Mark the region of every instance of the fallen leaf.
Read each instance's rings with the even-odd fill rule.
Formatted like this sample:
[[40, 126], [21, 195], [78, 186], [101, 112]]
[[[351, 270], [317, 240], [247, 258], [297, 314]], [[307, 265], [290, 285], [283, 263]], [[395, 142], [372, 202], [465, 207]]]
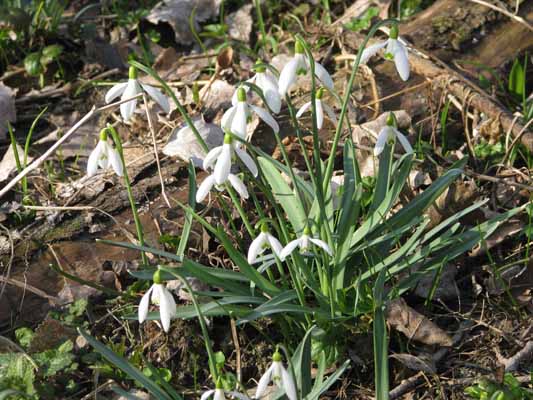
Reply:
[[225, 81], [217, 79], [210, 85], [203, 86], [199, 93], [200, 99], [202, 99], [206, 111], [214, 115], [219, 111], [230, 107], [233, 94], [236, 88]]
[[401, 353], [399, 354], [392, 354], [390, 357], [397, 360], [405, 366], [410, 369], [416, 371], [422, 371], [429, 374], [436, 374], [436, 367], [434, 362], [431, 358], [426, 355], [422, 355], [418, 357], [410, 354]]
[[[458, 272], [454, 264], [445, 264], [440, 274], [432, 299], [447, 300], [459, 299], [459, 290], [455, 281], [455, 277]], [[438, 272], [436, 271], [429, 274], [424, 274], [417, 284], [414, 293], [418, 296], [428, 299], [435, 284], [435, 280]]]
[[222, 49], [217, 56], [217, 68], [221, 69], [222, 70], [231, 67], [233, 59], [233, 56], [234, 52], [232, 47], [229, 46]]
[[401, 298], [389, 302], [387, 309], [387, 315], [386, 319], [388, 324], [393, 328], [402, 333], [410, 340], [412, 340], [429, 345], [451, 346], [453, 343], [450, 336], [426, 317], [412, 308]]
[[[13, 149], [13, 146], [9, 146], [0, 164], [0, 182], [3, 182], [7, 180], [11, 174], [15, 172], [17, 168], [15, 157]], [[16, 146], [19, 157], [21, 163], [23, 162], [23, 158], [24, 150], [20, 145], [16, 144]], [[33, 158], [30, 156], [28, 156], [28, 163], [32, 161]]]
[[34, 353], [42, 352], [56, 347], [67, 340], [74, 340], [76, 336], [76, 331], [72, 328], [68, 327], [56, 319], [51, 318], [47, 318], [35, 329], [35, 333], [30, 343], [29, 352]]
[[230, 14], [226, 18], [226, 23], [229, 28], [228, 33], [230, 38], [239, 41], [246, 43], [249, 43], [253, 23], [252, 14], [253, 5], [250, 4], [245, 5], [235, 12]]
[[7, 122], [11, 123], [16, 122], [16, 113], [14, 97], [14, 91], [9, 87], [0, 82], [0, 139], [3, 139], [7, 137], [6, 133], [8, 132]]
[[194, 22], [196, 32], [200, 31], [199, 23], [218, 16], [221, 0], [165, 0], [154, 7], [146, 18], [151, 23], [157, 25], [161, 23], [165, 23], [170, 25], [174, 31], [176, 42], [181, 45], [188, 45], [194, 42], [194, 36], [190, 29], [190, 16], [195, 9]]
[[500, 244], [504, 241], [510, 238], [514, 237], [521, 232], [524, 228], [524, 224], [521, 220], [515, 219], [511, 219], [503, 223], [495, 230], [493, 234], [483, 241], [470, 252], [470, 256], [475, 257], [485, 254], [489, 250]]

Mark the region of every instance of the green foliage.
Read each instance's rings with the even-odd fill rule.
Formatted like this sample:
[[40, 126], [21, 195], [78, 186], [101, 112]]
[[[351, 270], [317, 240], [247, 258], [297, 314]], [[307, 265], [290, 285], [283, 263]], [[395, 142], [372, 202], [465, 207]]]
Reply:
[[[465, 389], [465, 394], [473, 399], [486, 400], [529, 400], [533, 399], [533, 391], [522, 387], [517, 379], [510, 373], [506, 373], [504, 377], [504, 381], [500, 384], [484, 378], [478, 383]], [[533, 379], [531, 381], [533, 384]]]
[[508, 89], [510, 93], [520, 99], [525, 95], [526, 83], [526, 79], [525, 68], [522, 64], [518, 58], [514, 62], [513, 66], [510, 72], [508, 82]]
[[344, 25], [345, 28], [352, 31], [357, 32], [367, 29], [371, 26], [371, 22], [373, 18], [379, 15], [379, 9], [376, 7], [369, 7], [360, 17], [356, 18], [352, 18], [351, 21]]
[[426, 8], [432, 4], [436, 0], [402, 0], [400, 4], [400, 14], [401, 18], [407, 18]]
[[474, 146], [474, 153], [477, 158], [488, 161], [492, 164], [497, 162], [502, 159], [505, 154], [504, 144], [500, 141], [494, 144], [491, 144], [484, 140], [483, 140]]

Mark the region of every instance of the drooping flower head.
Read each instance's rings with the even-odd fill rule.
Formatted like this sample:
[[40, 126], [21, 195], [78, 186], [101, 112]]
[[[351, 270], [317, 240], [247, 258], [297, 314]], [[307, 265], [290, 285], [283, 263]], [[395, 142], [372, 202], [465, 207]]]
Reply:
[[88, 159], [87, 168], [87, 175], [90, 177], [96, 174], [98, 168], [104, 169], [112, 168], [118, 176], [123, 176], [123, 165], [120, 156], [115, 148], [114, 148], [108, 143], [107, 128], [101, 130], [99, 137], [99, 141], [95, 148], [91, 153]]
[[321, 81], [324, 86], [330, 90], [333, 90], [334, 86], [332, 78], [325, 68], [319, 63], [307, 57], [303, 44], [298, 39], [295, 43], [295, 53], [293, 58], [287, 62], [287, 63], [283, 68], [280, 74], [279, 81], [279, 94], [283, 97], [290, 92], [292, 86], [296, 83], [298, 76], [305, 75], [310, 71], [311, 62], [314, 63], [315, 76]]
[[297, 248], [299, 248], [301, 253], [307, 254], [311, 244], [323, 249], [327, 253], [331, 256], [334, 254], [328, 244], [321, 240], [311, 236], [311, 230], [307, 225], [304, 230], [302, 235], [298, 238], [288, 243], [282, 250], [279, 258], [283, 261]]
[[387, 47], [385, 53], [384, 57], [389, 60], [394, 60], [396, 68], [402, 80], [406, 81], [409, 79], [410, 71], [410, 67], [408, 57], [408, 52], [406, 47], [398, 37], [399, 33], [398, 26], [395, 24], [391, 26], [389, 34], [389, 39], [371, 46], [365, 49], [361, 57], [361, 64], [365, 63], [382, 48]]
[[[121, 100], [125, 100], [136, 96], [144, 91], [168, 114], [170, 111], [170, 105], [167, 97], [157, 89], [150, 85], [139, 82], [138, 77], [137, 69], [133, 66], [129, 68], [129, 78], [127, 82], [119, 83], [113, 86], [107, 93], [105, 97], [106, 103], [109, 103], [119, 96], [121, 96]], [[137, 99], [133, 99], [121, 104], [120, 107], [121, 116], [125, 121], [129, 120], [135, 111], [137, 104]]]
[[232, 391], [226, 391], [224, 390], [221, 378], [219, 377], [216, 382], [215, 389], [208, 390], [202, 394], [200, 400], [206, 400], [210, 398], [214, 400], [226, 400], [226, 392], [230, 396], [237, 399], [242, 400], [250, 400], [248, 396], [245, 395], [238, 392]]
[[374, 155], [379, 156], [383, 151], [387, 142], [394, 144], [395, 139], [397, 138], [407, 154], [413, 153], [413, 149], [411, 145], [407, 139], [396, 127], [397, 123], [395, 115], [392, 112], [388, 115], [386, 124], [380, 131], [377, 138], [376, 144], [374, 148]]
[[153, 284], [147, 292], [143, 296], [139, 305], [138, 312], [138, 317], [139, 323], [143, 323], [146, 320], [150, 303], [154, 304], [159, 306], [160, 318], [161, 323], [165, 332], [169, 331], [171, 318], [176, 314], [177, 308], [175, 301], [173, 297], [164, 284], [161, 278], [161, 273], [158, 268], [153, 275]]
[[261, 231], [259, 235], [254, 239], [249, 248], [247, 259], [248, 259], [248, 263], [253, 264], [258, 261], [258, 256], [264, 253], [265, 250], [270, 247], [275, 255], [279, 258], [281, 257], [282, 246], [278, 239], [268, 232], [268, 227], [265, 221], [261, 225]]
[[[317, 129], [321, 129], [324, 121], [324, 112], [335, 125], [337, 122], [336, 116], [332, 108], [327, 104], [322, 101], [322, 99], [324, 92], [324, 88], [320, 87], [317, 91], [315, 100], [316, 106]], [[311, 102], [307, 102], [299, 109], [296, 115], [296, 118], [300, 118], [305, 112], [311, 108], [312, 104]]]
[[279, 132], [279, 125], [266, 109], [247, 103], [247, 97], [245, 87], [238, 87], [235, 95], [232, 101], [233, 105], [224, 114], [221, 121], [221, 126], [224, 131], [229, 131], [243, 140], [247, 140], [247, 123], [253, 111], [258, 117], [270, 126], [276, 133]]
[[270, 366], [260, 379], [258, 385], [255, 396], [256, 399], [260, 399], [265, 393], [270, 382], [272, 382], [279, 388], [284, 391], [289, 400], [297, 400], [297, 392], [295, 382], [291, 374], [284, 368], [282, 361], [282, 357], [278, 350], [272, 355], [272, 363]]

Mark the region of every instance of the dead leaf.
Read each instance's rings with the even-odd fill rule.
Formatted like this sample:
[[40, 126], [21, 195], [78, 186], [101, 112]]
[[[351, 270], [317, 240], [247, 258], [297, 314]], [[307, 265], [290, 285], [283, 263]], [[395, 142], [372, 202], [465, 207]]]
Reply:
[[13, 123], [16, 122], [16, 111], [14, 97], [14, 91], [9, 87], [0, 82], [0, 140], [7, 137], [6, 133], [8, 132], [7, 122]]
[[[459, 290], [455, 281], [455, 277], [458, 272], [454, 264], [445, 264], [440, 274], [432, 299], [449, 300], [457, 299], [459, 296]], [[414, 293], [418, 296], [428, 299], [434, 286], [436, 277], [438, 272], [436, 271], [429, 274], [424, 274], [417, 284]]]
[[412, 308], [401, 298], [389, 302], [387, 309], [387, 323], [395, 329], [403, 334], [409, 339], [429, 345], [451, 346], [453, 343], [450, 336], [426, 317]]
[[235, 12], [230, 14], [226, 18], [226, 23], [229, 27], [228, 34], [232, 39], [246, 43], [249, 43], [253, 24], [252, 13], [253, 6], [254, 5], [250, 4], [245, 5]]
[[493, 234], [477, 246], [470, 252], [470, 256], [475, 257], [485, 254], [489, 250], [500, 244], [504, 241], [520, 233], [524, 228], [524, 223], [517, 219], [511, 219], [503, 223], [495, 230]]
[[[0, 164], [0, 182], [3, 182], [7, 180], [11, 174], [17, 171], [17, 167], [14, 153], [13, 146], [9, 146]], [[23, 158], [24, 150], [20, 145], [16, 144], [18, 155], [21, 163], [23, 162]], [[30, 156], [28, 156], [28, 163], [34, 159]]]
[[[186, 124], [175, 128], [167, 144], [163, 149], [163, 154], [170, 156], [176, 156], [187, 163], [192, 159], [193, 163], [201, 165], [201, 161], [205, 157], [206, 153], [198, 142], [192, 130]], [[206, 143], [209, 150], [222, 144], [223, 138], [223, 131], [218, 125], [207, 123], [201, 117], [194, 120], [193, 122], [199, 133]]]
[[221, 50], [217, 56], [217, 68], [221, 70], [229, 68], [232, 66], [233, 56], [234, 52], [232, 47], [228, 46]]
[[203, 101], [204, 106], [207, 112], [214, 115], [219, 111], [230, 107], [233, 94], [235, 90], [234, 86], [226, 82], [227, 81], [217, 79], [210, 85], [204, 86], [199, 92], [200, 97]]
[[416, 371], [422, 371], [429, 374], [436, 374], [436, 367], [434, 361], [430, 357], [426, 355], [416, 356], [410, 354], [400, 353], [398, 354], [393, 354], [389, 357], [396, 359], [405, 366], [410, 369]]
[[42, 352], [54, 348], [68, 340], [75, 340], [76, 336], [76, 332], [75, 330], [64, 325], [58, 320], [51, 318], [47, 318], [36, 328], [35, 333], [30, 344], [29, 353], [33, 353]]
[[165, 23], [170, 25], [174, 31], [176, 42], [181, 45], [188, 45], [193, 43], [195, 39], [190, 29], [190, 24], [189, 19], [194, 9], [195, 13], [194, 21], [196, 30], [200, 31], [199, 23], [218, 16], [221, 0], [165, 0], [155, 6], [146, 18], [151, 23], [157, 25], [161, 23]]

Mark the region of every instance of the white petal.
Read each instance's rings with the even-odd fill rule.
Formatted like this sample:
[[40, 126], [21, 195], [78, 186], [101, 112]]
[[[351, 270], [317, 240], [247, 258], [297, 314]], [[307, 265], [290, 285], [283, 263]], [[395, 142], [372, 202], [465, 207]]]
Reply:
[[91, 153], [88, 159], [87, 166], [87, 175], [90, 177], [96, 174], [98, 167], [99, 163], [99, 159], [101, 158], [103, 146], [104, 141], [99, 141], [95, 148], [94, 149]]
[[105, 102], [108, 103], [112, 102], [112, 101], [123, 93], [126, 88], [128, 84], [128, 82], [122, 82], [124, 83], [119, 83], [115, 85], [106, 93], [105, 98]]
[[250, 171], [254, 177], [258, 177], [258, 169], [254, 161], [250, 155], [245, 151], [237, 147], [234, 148], [236, 154]]
[[381, 49], [385, 47], [388, 43], [388, 41], [384, 41], [373, 45], [366, 48], [363, 52], [361, 57], [360, 64], [364, 64], [374, 55]]
[[[132, 100], [120, 105], [120, 110], [122, 117], [125, 121], [129, 120], [133, 114], [136, 108], [137, 103], [137, 99]], [[130, 79], [124, 92], [121, 98], [123, 100], [133, 97], [141, 92], [140, 86], [135, 79]]]
[[143, 323], [146, 319], [150, 302], [150, 297], [153, 290], [153, 284], [148, 291], [144, 294], [139, 305], [138, 312], [138, 317], [139, 323]]
[[203, 201], [212, 188], [215, 182], [215, 179], [213, 175], [208, 175], [203, 181], [199, 187], [196, 194], [196, 202], [200, 203], [201, 202]]
[[236, 106], [232, 106], [224, 113], [222, 118], [221, 121], [221, 126], [224, 131], [230, 131], [232, 122], [233, 121], [236, 110]]
[[406, 137], [399, 131], [398, 130], [393, 128], [394, 132], [400, 143], [406, 152], [407, 153], [413, 153], [413, 149], [410, 143]]
[[223, 389], [217, 389], [216, 388], [215, 393], [213, 400], [226, 400], [225, 397]]
[[307, 102], [300, 108], [296, 114], [296, 118], [300, 118], [311, 106], [311, 102]]
[[245, 141], [247, 134], [247, 106], [245, 102], [239, 102], [237, 106], [236, 105], [236, 110], [231, 123], [231, 132], [233, 133]]
[[157, 287], [153, 289], [159, 291], [159, 300], [160, 318], [164, 331], [167, 333], [170, 327], [170, 322], [172, 317], [175, 313], [175, 303], [171, 295], [162, 284], [157, 285], [156, 283]]
[[123, 176], [123, 165], [121, 159], [117, 150], [113, 148], [109, 145], [107, 152], [108, 159], [110, 164], [117, 175], [118, 176]]
[[319, 239], [311, 238], [309, 238], [310, 241], [317, 246], [321, 248], [325, 251], [331, 256], [333, 256], [332, 250], [331, 249], [328, 245], [328, 244], [323, 241]]
[[322, 101], [320, 100], [316, 100], [316, 110], [317, 128], [320, 129], [321, 129], [323, 125], [324, 117], [324, 112], [322, 106]]
[[265, 393], [269, 383], [270, 383], [272, 374], [274, 368], [274, 364], [272, 364], [266, 371], [259, 380], [255, 396], [253, 396], [257, 399], [261, 398]]
[[232, 149], [231, 144], [224, 144], [221, 151], [218, 159], [216, 162], [213, 174], [215, 178], [216, 183], [219, 185], [223, 184], [228, 178], [229, 173], [230, 175], [232, 156]]
[[268, 233], [267, 234], [267, 239], [270, 246], [273, 251], [273, 252], [279, 259], [283, 248], [279, 240], [272, 235]]
[[297, 400], [297, 395], [295, 383], [292, 377], [285, 368], [281, 367], [281, 379], [283, 388], [289, 400]]
[[287, 94], [291, 87], [296, 81], [296, 74], [298, 67], [298, 59], [295, 57], [289, 61], [283, 68], [280, 74], [279, 81], [279, 93], [282, 98]]
[[407, 81], [409, 79], [410, 71], [410, 67], [408, 59], [408, 55], [407, 48], [403, 44], [396, 40], [395, 41], [396, 43], [393, 54], [396, 68], [400, 76], [403, 81]]
[[328, 104], [322, 103], [322, 106], [327, 115], [331, 121], [335, 124], [337, 124], [337, 119], [335, 113], [331, 107]]
[[378, 136], [375, 147], [374, 148], [374, 154], [375, 156], [379, 156], [383, 151], [386, 143], [389, 138], [390, 134], [390, 126], [387, 125], [382, 128], [379, 133]]
[[238, 193], [239, 194], [241, 198], [246, 199], [250, 196], [249, 195], [246, 187], [242, 181], [235, 175], [231, 174], [230, 173], [228, 178], [231, 184]]
[[248, 253], [247, 259], [249, 264], [253, 264], [256, 262], [258, 255], [262, 254], [264, 250], [264, 245], [267, 241], [267, 237], [265, 233], [261, 232], [252, 242], [249, 248]]
[[209, 398], [209, 397], [215, 393], [215, 391], [216, 390], [212, 389], [210, 390], [209, 390], [203, 393], [200, 399], [201, 400], [205, 400]]
[[256, 78], [257, 84], [262, 90], [269, 108], [276, 114], [280, 112], [281, 108], [281, 97], [279, 93], [278, 85], [276, 79], [272, 76], [265, 73], [258, 73]]
[[275, 133], [279, 132], [279, 126], [278, 124], [268, 111], [260, 107], [250, 105], [250, 107], [259, 117], [261, 119], [266, 123], [272, 128]]
[[207, 171], [210, 167], [211, 168], [219, 156], [221, 152], [223, 147], [222, 146], [218, 146], [209, 151], [209, 152], [204, 159], [202, 164], [202, 168]]
[[299, 246], [301, 245], [301, 238], [298, 238], [288, 243], [282, 250], [279, 257], [281, 261], [284, 261], [287, 257], [289, 255]]
[[329, 73], [320, 63], [316, 62], [315, 63], [315, 75], [322, 83], [322, 84], [330, 90], [334, 90], [334, 84], [332, 79]]
[[168, 98], [160, 91], [157, 89], [149, 85], [145, 84], [141, 84], [142, 87], [155, 102], [168, 114], [170, 111], [170, 106]]

